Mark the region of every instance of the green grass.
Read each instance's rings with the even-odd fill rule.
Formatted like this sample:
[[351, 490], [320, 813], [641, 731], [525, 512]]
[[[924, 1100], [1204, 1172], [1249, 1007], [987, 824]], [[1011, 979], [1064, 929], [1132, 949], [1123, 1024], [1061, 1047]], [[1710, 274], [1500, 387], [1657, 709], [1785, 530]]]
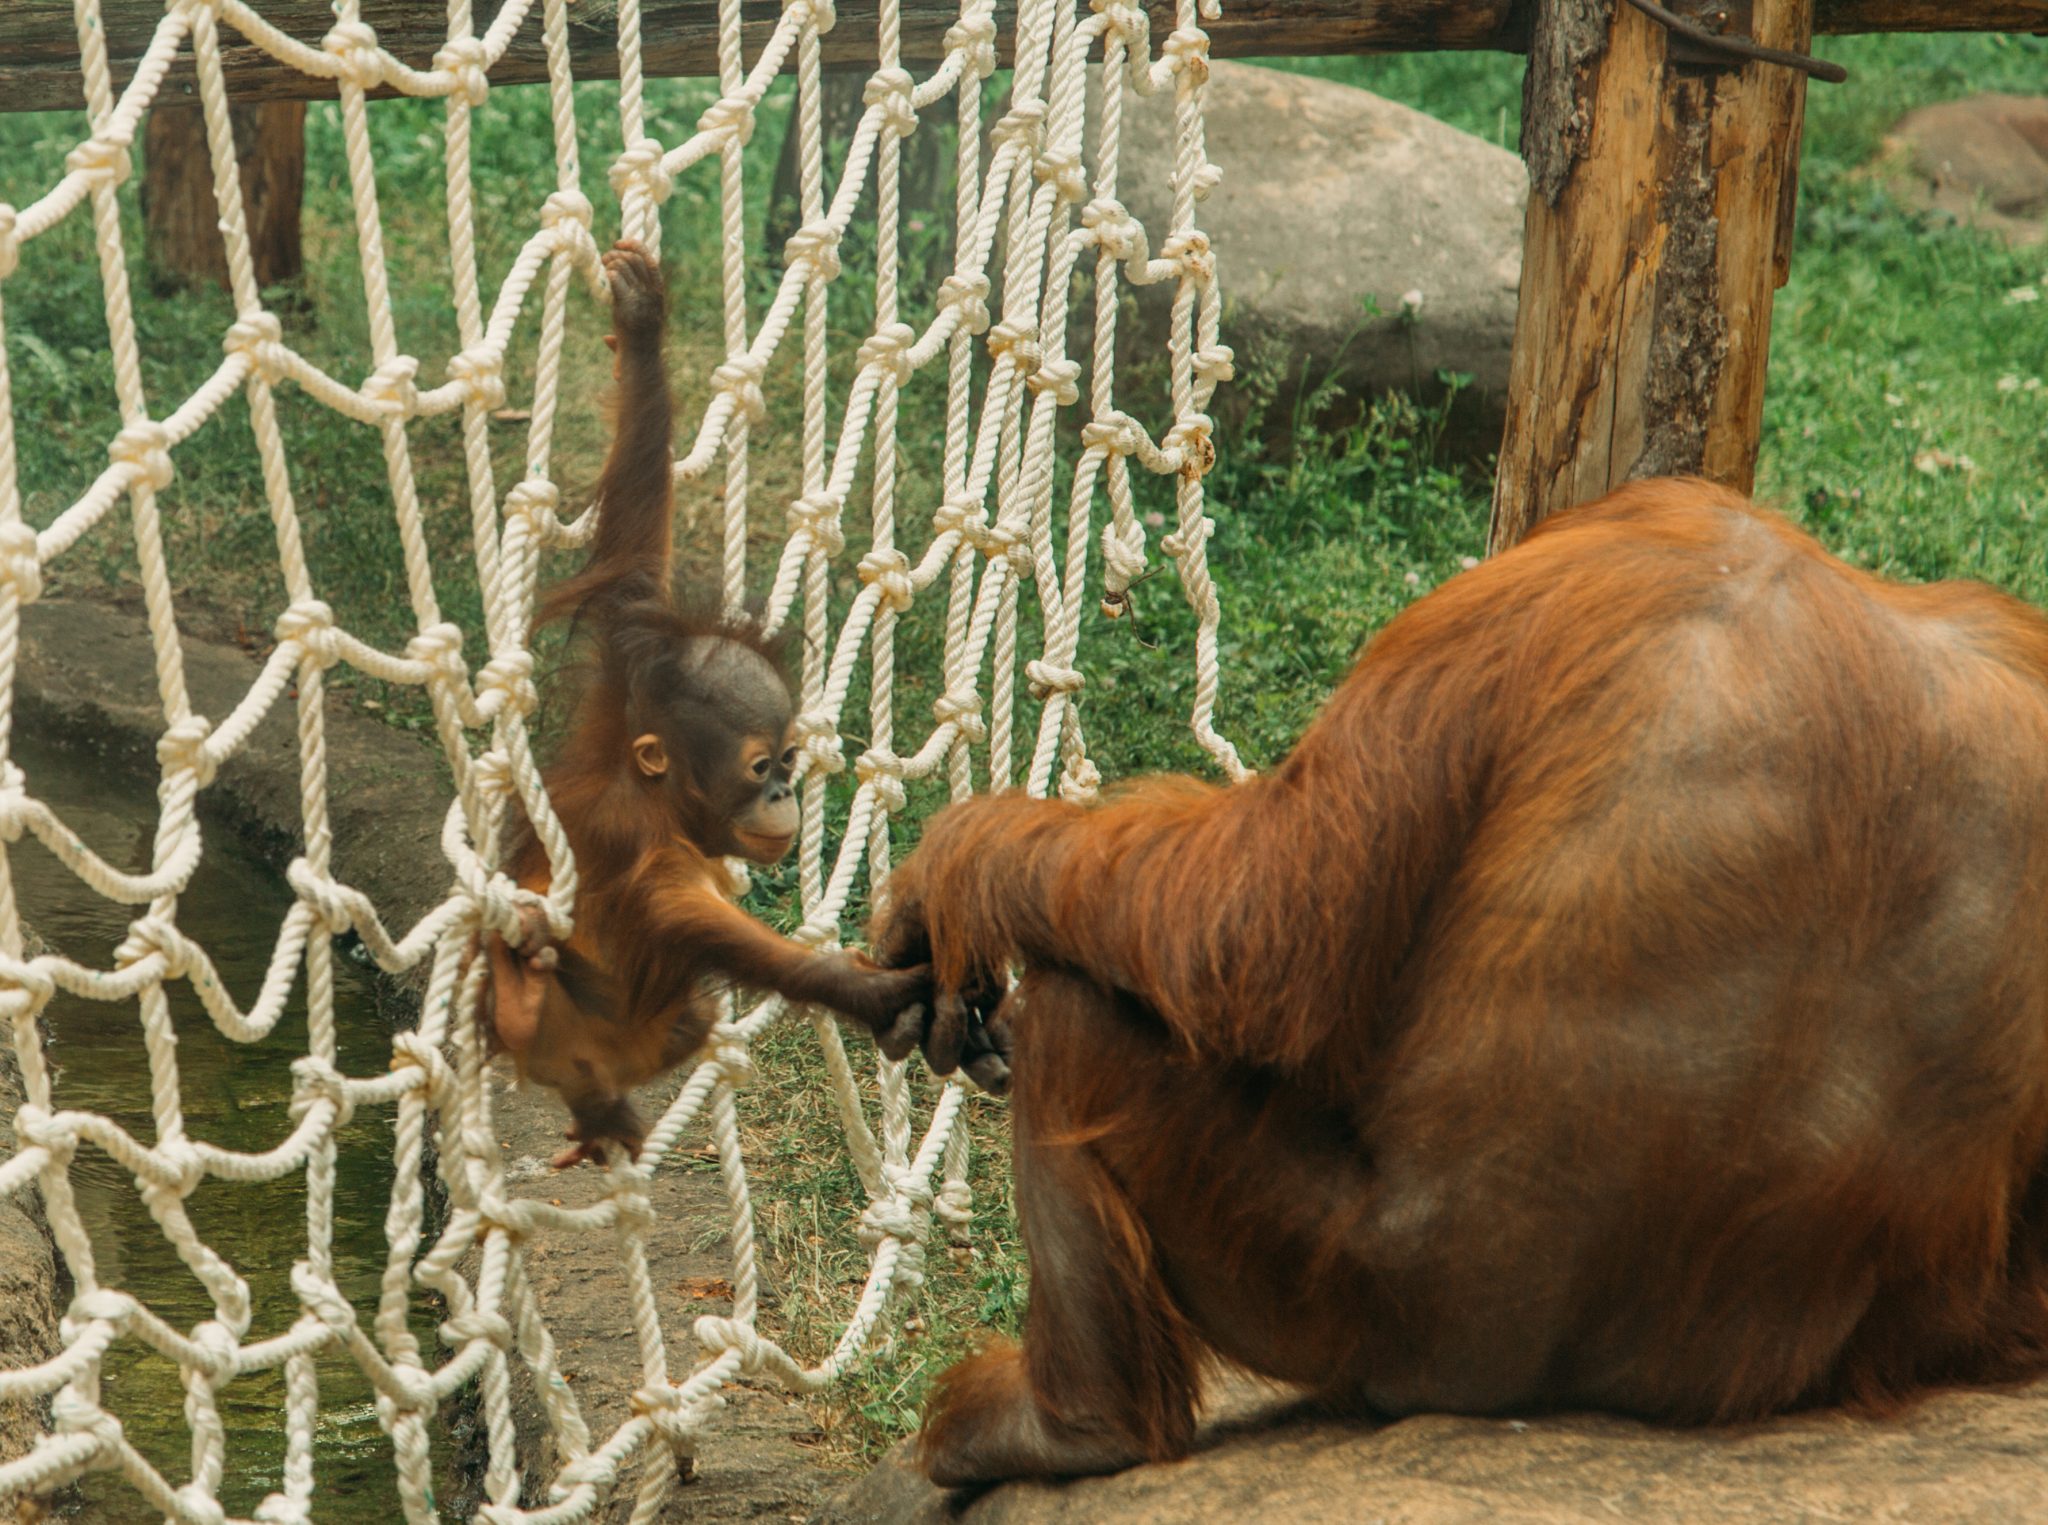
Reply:
[[[2040, 508], [2048, 389], [2033, 385], [2048, 349], [2048, 301], [2010, 302], [2008, 292], [2042, 288], [2048, 250], [2017, 253], [1903, 211], [1861, 169], [1904, 108], [1981, 89], [2036, 90], [2048, 75], [2048, 47], [2039, 38], [1830, 39], [1818, 50], [1852, 68], [1851, 85], [1811, 91], [1794, 276], [1777, 303], [1761, 491], [1858, 563], [1901, 577], [1979, 576], [2048, 604], [2048, 547]], [[1486, 472], [1435, 460], [1432, 419], [1391, 403], [1346, 430], [1301, 425], [1315, 399], [1275, 375], [1253, 375], [1249, 417], [1224, 437], [1212, 489], [1212, 564], [1224, 598], [1222, 726], [1255, 765], [1281, 756], [1372, 631], [1482, 548]], [[809, 1357], [828, 1347], [862, 1269], [847, 1210], [859, 1197], [807, 1034], [790, 1031], [765, 1040], [747, 1123], [771, 1282], [768, 1326]], [[4, 294], [30, 518], [42, 524], [90, 480], [116, 423], [90, 242], [76, 222], [32, 249]], [[936, 1246], [918, 1317], [816, 1408], [842, 1460], [906, 1433], [932, 1377], [985, 1329], [1015, 1327], [1025, 1276], [1008, 1199], [1002, 1108], [982, 1099], [971, 1106], [980, 1208], [969, 1265], [957, 1269]], [[284, 411], [317, 579], [346, 624], [388, 645], [412, 629], [375, 439], [296, 397]], [[201, 620], [265, 635], [283, 596], [239, 402], [181, 456], [169, 501], [174, 576]], [[1205, 766], [1184, 724], [1192, 696], [1192, 617], [1166, 576], [1138, 589], [1138, 624], [1093, 621], [1084, 637], [1090, 743], [1107, 774]], [[404, 349], [451, 353], [437, 107], [392, 103], [372, 110]], [[362, 298], [333, 109], [316, 106], [309, 126], [308, 269], [293, 313], [294, 341], [343, 377], [368, 369]], [[1476, 55], [1297, 62], [1290, 67], [1373, 88], [1512, 147], [1519, 108], [1519, 59]], [[551, 179], [542, 91], [496, 91], [478, 126], [484, 289], [493, 290]], [[710, 179], [692, 175], [665, 209], [685, 418], [704, 402], [697, 378], [716, 357], [717, 303]], [[459, 455], [446, 421], [413, 429], [444, 610], [472, 628], [478, 623]], [[183, 397], [217, 362], [224, 299], [151, 294], [135, 264], [151, 398]], [[587, 481], [602, 447], [600, 317], [576, 297], [559, 474]], [[55, 114], [0, 117], [0, 201], [21, 202], [52, 180], [82, 121]], [[52, 570], [54, 590], [132, 597], [133, 564], [119, 523], [105, 527]], [[936, 600], [926, 600], [905, 625], [899, 710], [901, 734], [919, 737], [935, 684]], [[929, 508], [940, 420], [922, 392], [903, 421], [906, 512]], [[855, 239], [834, 305], [841, 382], [867, 315], [858, 294], [865, 255]], [[672, 142], [710, 96], [702, 84], [663, 82], [649, 87], [658, 132]], [[603, 209], [607, 86], [584, 88], [586, 188]], [[762, 524], [792, 482], [785, 454], [757, 461]], [[787, 916], [791, 875], [768, 876], [755, 905], [771, 918]], [[417, 697], [360, 685], [400, 724], [418, 724]], [[765, 187], [779, 134], [764, 127], [751, 148], [751, 183]], [[795, 420], [791, 368], [770, 377], [777, 431]], [[494, 429], [503, 483], [515, 479], [523, 427]], [[939, 219], [915, 246], [911, 286], [929, 290]], [[712, 498], [696, 492], [692, 554], [706, 555]], [[848, 706], [849, 753], [858, 751], [867, 696], [857, 689]], [[1171, 513], [1163, 491], [1146, 483], [1142, 512]], [[914, 790], [912, 823], [938, 798]], [[841, 577], [833, 597], [842, 611], [855, 585]]]

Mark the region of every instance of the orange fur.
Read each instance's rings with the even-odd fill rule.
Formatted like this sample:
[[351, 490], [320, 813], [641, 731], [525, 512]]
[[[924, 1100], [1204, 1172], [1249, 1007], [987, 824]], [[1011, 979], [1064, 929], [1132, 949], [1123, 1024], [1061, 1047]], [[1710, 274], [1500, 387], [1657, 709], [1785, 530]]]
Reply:
[[[734, 738], [782, 751], [790, 704], [777, 645], [746, 622], [695, 616], [677, 607], [671, 586], [672, 408], [663, 359], [665, 300], [659, 270], [637, 247], [622, 243], [609, 257], [620, 399], [613, 440], [598, 486], [599, 522], [585, 567], [549, 592], [538, 620], [575, 619], [592, 639], [597, 655], [559, 754], [543, 774], [550, 800], [574, 853], [580, 877], [575, 926], [552, 973], [521, 961], [494, 942], [491, 1021], [524, 1076], [556, 1088], [571, 1108], [577, 1145], [560, 1162], [601, 1156], [607, 1142], [637, 1151], [643, 1131], [626, 1093], [696, 1053], [716, 1021], [720, 997], [734, 984], [774, 990], [881, 1027], [928, 995], [922, 971], [883, 971], [845, 954], [820, 954], [773, 932], [735, 906], [719, 855], [736, 851], [734, 832], [771, 789], [795, 822], [786, 765], [732, 791]], [[545, 891], [551, 872], [543, 846], [524, 822], [510, 853], [511, 871], [522, 887]], [[652, 774], [635, 759], [635, 741], [658, 738], [665, 764]], [[734, 657], [720, 675], [705, 676], [713, 657]]]
[[[1885, 1405], [1935, 1382], [2016, 1380], [2048, 1369], [2048, 619], [1977, 584], [1899, 587], [1845, 566], [1787, 523], [1697, 480], [1628, 485], [1425, 598], [1380, 633], [1290, 758], [1240, 789], [1147, 780], [1091, 808], [998, 795], [945, 811], [894, 877], [874, 937], [885, 961], [931, 954], [942, 989], [982, 984], [1014, 962], [1027, 972], [1003, 1017], [1016, 1036], [1019, 1197], [1035, 1274], [1021, 1404], [1080, 1419], [1087, 1446], [1007, 1414], [979, 1378], [943, 1388], [925, 1442], [934, 1473], [952, 1480], [1092, 1468], [1111, 1438], [1126, 1461], [1183, 1441], [1196, 1390], [1186, 1349], [1146, 1333], [1159, 1318], [1242, 1366], [1382, 1410], [1511, 1411], [1580, 1404], [1670, 1420], [1734, 1419], [1821, 1400]], [[1040, 1319], [1100, 1332], [1100, 1351], [1038, 1360]]]

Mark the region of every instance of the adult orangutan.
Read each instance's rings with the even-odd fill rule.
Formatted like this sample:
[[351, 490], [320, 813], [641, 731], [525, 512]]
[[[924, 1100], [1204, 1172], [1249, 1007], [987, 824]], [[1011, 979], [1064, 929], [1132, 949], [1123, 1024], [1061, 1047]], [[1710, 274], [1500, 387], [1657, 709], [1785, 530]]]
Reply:
[[1814, 1402], [1890, 1405], [1931, 1384], [2031, 1378], [2048, 1367], [2048, 620], [1976, 584], [1900, 587], [1844, 566], [1791, 526], [1706, 483], [1638, 482], [1550, 524], [1392, 621], [1284, 764], [1235, 790], [1173, 778], [1141, 783], [1094, 809], [999, 795], [947, 810], [891, 880], [873, 941], [884, 964], [932, 963], [939, 987], [985, 1005], [1012, 963], [1024, 973], [990, 1025], [1014, 1047], [1015, 1186], [1034, 1279], [1022, 1348], [996, 1346], [948, 1373], [928, 1417], [921, 1455], [940, 1483], [1107, 1470], [1185, 1450], [1208, 1356], [1380, 1412], [1496, 1413], [1586, 1406], [1677, 1422], [1738, 1419]]
[[[839, 1011], [874, 1028], [904, 1016], [920, 1025], [929, 987], [923, 970], [882, 970], [848, 953], [818, 953], [776, 933], [735, 906], [719, 858], [730, 855], [769, 865], [783, 858], [797, 830], [791, 697], [776, 647], [747, 622], [693, 617], [678, 608], [671, 584], [672, 410], [662, 351], [666, 302], [658, 266], [637, 246], [623, 243], [607, 255], [620, 397], [614, 437], [598, 486], [599, 524], [586, 566], [547, 594], [539, 621], [574, 616], [595, 646], [595, 665], [545, 785], [578, 861], [581, 887], [573, 936], [560, 947], [536, 947], [538, 928], [527, 929], [525, 958], [491, 937], [493, 1034], [526, 1076], [557, 1089], [572, 1112], [571, 1146], [555, 1163], [602, 1160], [609, 1145], [636, 1153], [644, 1131], [627, 1093], [698, 1051], [716, 1018], [718, 994], [732, 983], [764, 988]], [[544, 890], [551, 874], [544, 850], [527, 829], [513, 849], [510, 868], [522, 887]]]

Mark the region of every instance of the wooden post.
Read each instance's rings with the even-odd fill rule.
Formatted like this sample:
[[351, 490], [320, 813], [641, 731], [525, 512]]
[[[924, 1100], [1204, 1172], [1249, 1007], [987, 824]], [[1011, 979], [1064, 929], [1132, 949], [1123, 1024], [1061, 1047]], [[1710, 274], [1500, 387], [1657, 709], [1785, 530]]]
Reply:
[[[1745, 492], [1753, 485], [1773, 296], [1787, 275], [1806, 76], [1769, 62], [1704, 65], [1672, 61], [1669, 32], [1622, 0], [1540, 0], [1525, 91], [1524, 149], [1532, 176], [1506, 428], [1495, 489], [1490, 549], [1504, 550], [1546, 515], [1597, 496], [1626, 479], [1695, 472]], [[1754, 0], [1752, 40], [1804, 52], [1812, 36], [1813, 0]]]
[[[196, 106], [158, 105], [149, 112], [145, 127], [142, 201], [151, 274], [160, 284], [228, 284], [228, 273], [203, 112]], [[230, 106], [255, 273], [260, 287], [296, 279], [302, 268], [300, 218], [304, 173], [304, 101], [285, 101]]]

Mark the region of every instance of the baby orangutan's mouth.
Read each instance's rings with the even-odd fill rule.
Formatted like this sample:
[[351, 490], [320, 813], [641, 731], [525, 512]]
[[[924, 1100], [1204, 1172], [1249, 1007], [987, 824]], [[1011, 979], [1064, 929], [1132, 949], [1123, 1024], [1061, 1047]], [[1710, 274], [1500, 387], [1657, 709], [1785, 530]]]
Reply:
[[736, 830], [734, 835], [746, 858], [757, 864], [771, 866], [779, 862], [787, 853], [794, 839], [793, 834], [769, 835]]

